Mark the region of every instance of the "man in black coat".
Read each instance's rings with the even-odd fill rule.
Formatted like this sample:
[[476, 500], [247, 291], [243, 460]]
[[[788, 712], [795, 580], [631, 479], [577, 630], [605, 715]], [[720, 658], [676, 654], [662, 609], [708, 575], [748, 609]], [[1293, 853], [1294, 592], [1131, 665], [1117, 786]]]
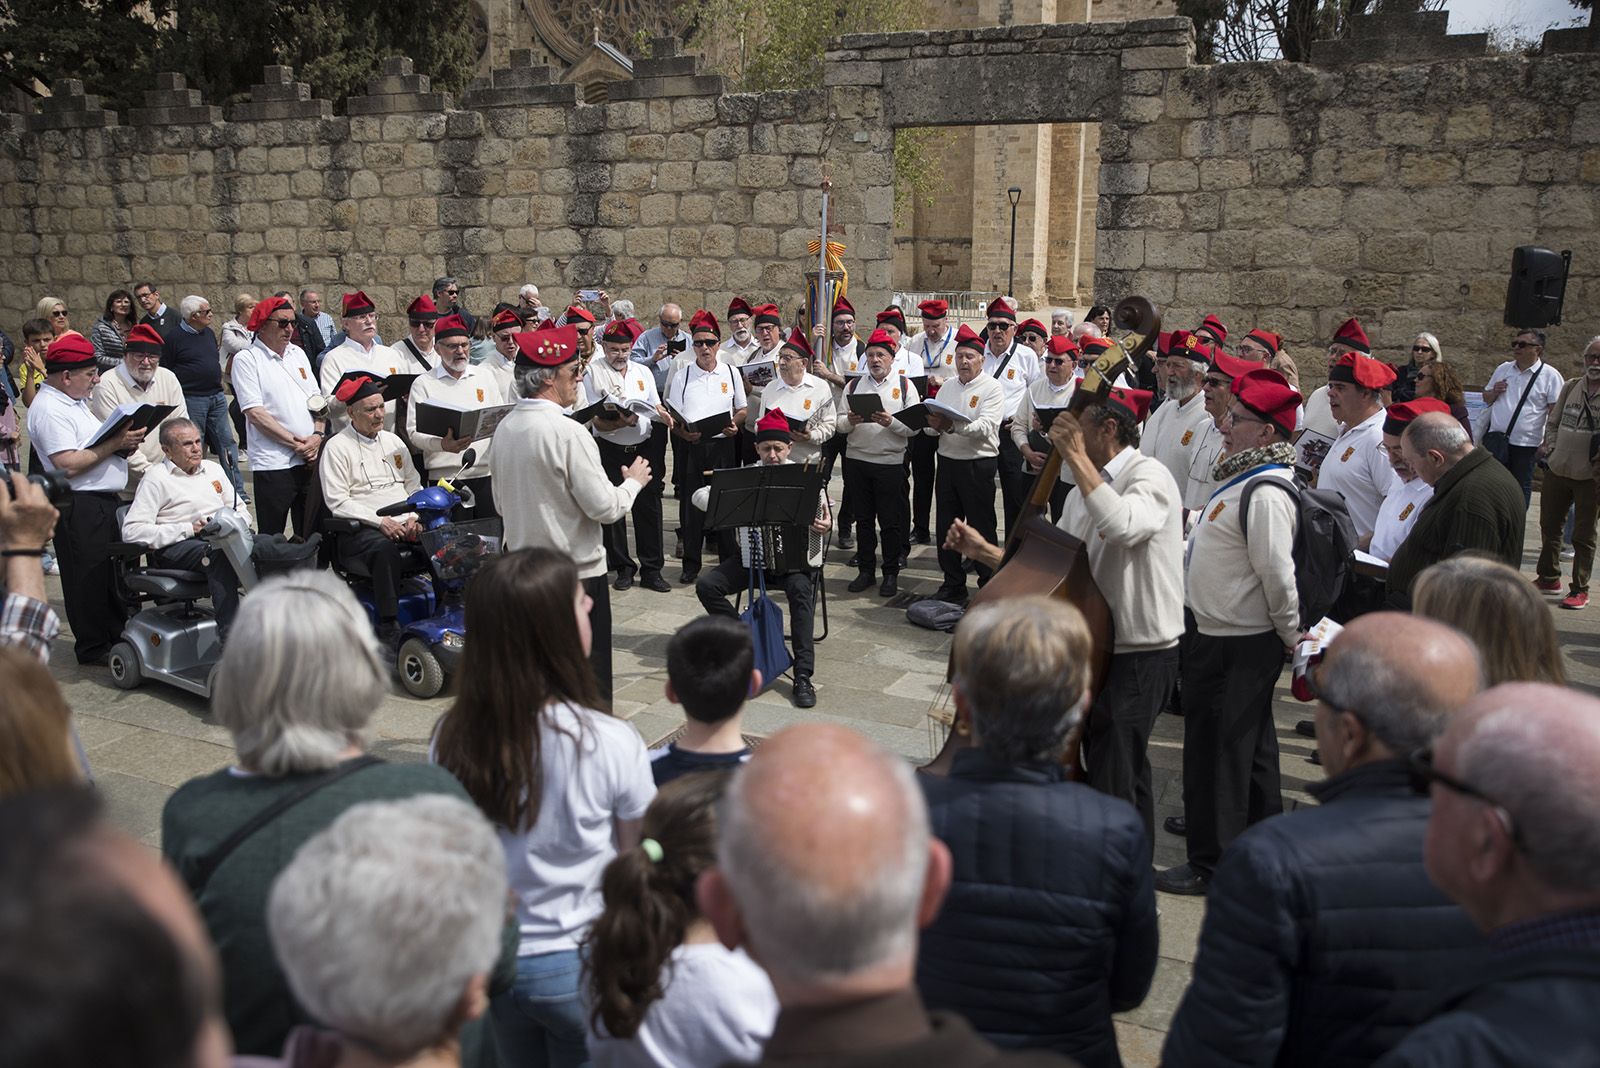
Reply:
[[1257, 823], [1228, 846], [1211, 887], [1193, 978], [1170, 1028], [1162, 1057], [1168, 1065], [1349, 1066], [1369, 1064], [1395, 1045], [1461, 976], [1475, 974], [1486, 955], [1482, 938], [1466, 915], [1430, 882], [1423, 866], [1423, 842], [1431, 804], [1413, 791], [1405, 756], [1436, 739], [1457, 707], [1482, 689], [1480, 656], [1470, 641], [1437, 621], [1392, 613], [1374, 613], [1356, 619], [1337, 635], [1323, 662], [1312, 669], [1318, 749], [1329, 778], [1309, 788], [1322, 804]]
[[1433, 803], [1425, 847], [1427, 873], [1487, 934], [1492, 957], [1484, 971], [1460, 975], [1462, 990], [1441, 1002], [1440, 1010], [1378, 1063], [1380, 1068], [1486, 1068], [1596, 1064], [1600, 1057], [1600, 799], [1593, 786], [1600, 777], [1600, 700], [1560, 686], [1516, 683], [1486, 691], [1455, 716], [1435, 748], [1415, 755], [1413, 771], [1429, 784]]

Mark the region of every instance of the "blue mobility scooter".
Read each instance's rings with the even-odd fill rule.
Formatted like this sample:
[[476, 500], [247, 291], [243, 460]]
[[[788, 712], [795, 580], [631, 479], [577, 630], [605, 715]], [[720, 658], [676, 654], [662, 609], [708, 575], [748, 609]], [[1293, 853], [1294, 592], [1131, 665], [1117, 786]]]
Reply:
[[[458, 506], [472, 507], [471, 490], [455, 488], [447, 481], [417, 490], [405, 500], [379, 509], [379, 516], [393, 517], [415, 512], [422, 529], [416, 549], [418, 570], [401, 580], [398, 620], [401, 630], [395, 662], [400, 681], [408, 693], [419, 698], [432, 698], [441, 692], [449, 675], [457, 671], [465, 645], [464, 592], [468, 580], [492, 553], [500, 552], [503, 527], [499, 518], [452, 522], [450, 517]], [[370, 579], [357, 568], [335, 564], [348, 581], [376, 628], [379, 621]], [[360, 528], [353, 520], [331, 519], [323, 523], [330, 534], [352, 533]]]

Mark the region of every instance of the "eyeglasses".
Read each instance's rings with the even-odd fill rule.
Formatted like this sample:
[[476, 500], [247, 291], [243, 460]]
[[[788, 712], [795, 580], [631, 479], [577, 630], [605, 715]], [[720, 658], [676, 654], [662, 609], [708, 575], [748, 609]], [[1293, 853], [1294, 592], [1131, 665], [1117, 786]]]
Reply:
[[575, 332], [581, 337], [587, 337], [591, 332], [591, 328], [575, 328]]
[[1427, 795], [1432, 784], [1436, 783], [1450, 790], [1488, 805], [1502, 822], [1509, 837], [1521, 849], [1524, 844], [1518, 828], [1509, 811], [1506, 807], [1479, 789], [1438, 769], [1435, 765], [1432, 746], [1415, 749], [1406, 758], [1412, 791], [1421, 797]]
[[993, 332], [1002, 332], [1011, 328], [1012, 324], [1002, 321], [989, 322], [986, 326], [986, 330]]
[[159, 362], [160, 358], [160, 354], [156, 353], [135, 352], [128, 353], [129, 358], [136, 362]]
[[1526, 348], [1537, 348], [1541, 347], [1538, 343], [1518, 340], [1511, 343], [1510, 348], [1513, 350], [1518, 350]]
[[459, 291], [457, 288], [449, 288], [443, 291], [445, 295], [450, 296], [454, 296], [458, 295]]
[[1231, 387], [1231, 380], [1208, 376], [1202, 380], [1203, 388], [1214, 389], [1227, 389]]
[[1247, 413], [1242, 413], [1234, 409], [1230, 409], [1223, 414], [1223, 420], [1230, 423], [1236, 424], [1241, 422], [1265, 424], [1266, 420]]

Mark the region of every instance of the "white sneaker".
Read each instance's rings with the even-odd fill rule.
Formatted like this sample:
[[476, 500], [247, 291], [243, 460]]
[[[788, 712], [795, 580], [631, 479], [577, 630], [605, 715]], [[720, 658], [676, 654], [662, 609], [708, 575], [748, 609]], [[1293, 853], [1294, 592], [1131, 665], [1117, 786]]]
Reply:
[[42, 558], [41, 564], [44, 574], [49, 575], [59, 575], [59, 566], [53, 554], [47, 553]]
[[1565, 547], [1561, 550], [1560, 557], [1563, 561], [1569, 561], [1575, 559], [1575, 550], [1571, 547]]

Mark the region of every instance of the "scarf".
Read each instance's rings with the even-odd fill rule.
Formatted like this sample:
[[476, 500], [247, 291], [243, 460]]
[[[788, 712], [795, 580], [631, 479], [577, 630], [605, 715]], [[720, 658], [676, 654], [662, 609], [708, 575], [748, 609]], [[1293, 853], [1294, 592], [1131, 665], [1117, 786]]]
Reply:
[[1295, 446], [1289, 442], [1277, 442], [1272, 444], [1245, 450], [1220, 460], [1214, 470], [1214, 480], [1219, 483], [1223, 482], [1242, 472], [1267, 464], [1280, 464], [1293, 466], [1296, 459]]

